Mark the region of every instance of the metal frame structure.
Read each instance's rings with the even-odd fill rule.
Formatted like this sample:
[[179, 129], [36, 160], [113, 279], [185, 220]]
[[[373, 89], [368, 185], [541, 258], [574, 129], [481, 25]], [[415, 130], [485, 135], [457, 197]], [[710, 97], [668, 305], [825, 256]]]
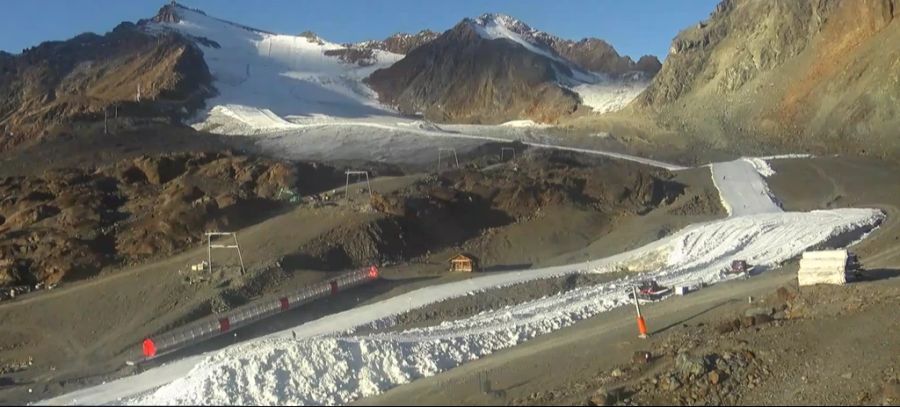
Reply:
[[448, 159], [449, 157], [449, 153], [453, 152], [452, 153], [457, 169], [460, 167], [457, 152], [455, 148], [439, 148], [438, 160], [438, 164], [437, 169], [439, 173], [441, 170], [441, 165], [443, 153], [446, 152], [448, 153]]
[[[208, 261], [209, 273], [211, 274], [213, 270], [213, 266], [211, 254], [213, 249], [236, 249], [239, 257], [242, 275], [246, 271], [244, 264], [236, 233], [232, 232], [206, 232], [208, 251]], [[232, 236], [234, 240], [234, 245], [220, 244], [212, 244], [212, 236]]]
[[350, 194], [349, 186], [350, 184], [350, 175], [355, 175], [358, 177], [355, 179], [359, 180], [359, 176], [365, 175], [366, 185], [368, 189], [370, 200], [372, 196], [372, 191], [368, 171], [359, 171], [349, 170], [345, 172], [346, 177], [345, 188], [345, 202], [349, 202]]
[[504, 152], [509, 151], [513, 152], [512, 153], [512, 159], [515, 160], [516, 158], [516, 152], [514, 148], [512, 147], [501, 147], [501, 151], [500, 158], [502, 162], [504, 159]]
[[380, 276], [378, 268], [374, 265], [336, 276], [331, 279], [297, 289], [277, 299], [267, 299], [255, 301], [221, 314], [212, 315], [160, 334], [147, 338], [139, 345], [140, 353], [133, 354], [137, 359], [126, 363], [134, 365], [206, 340], [267, 318], [279, 313], [289, 311], [301, 305], [323, 298], [337, 295], [342, 291], [378, 280]]

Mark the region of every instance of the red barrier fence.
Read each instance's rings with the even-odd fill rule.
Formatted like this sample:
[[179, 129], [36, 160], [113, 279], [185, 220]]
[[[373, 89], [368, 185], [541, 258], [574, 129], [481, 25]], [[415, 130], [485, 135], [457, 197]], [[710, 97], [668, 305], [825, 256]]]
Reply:
[[236, 308], [223, 315], [214, 315], [164, 333], [145, 339], [142, 344], [142, 354], [145, 360], [192, 345], [241, 327], [321, 298], [336, 294], [342, 290], [367, 283], [379, 279], [378, 269], [374, 266], [367, 268], [343, 274], [333, 279], [305, 287], [275, 300], [260, 301]]

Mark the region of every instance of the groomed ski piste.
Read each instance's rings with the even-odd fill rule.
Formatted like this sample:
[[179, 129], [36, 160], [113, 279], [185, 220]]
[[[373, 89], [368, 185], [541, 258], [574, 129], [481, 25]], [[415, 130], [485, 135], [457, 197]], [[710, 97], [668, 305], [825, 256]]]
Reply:
[[[639, 280], [654, 279], [665, 285], [716, 283], [729, 279], [722, 272], [733, 259], [743, 259], [763, 270], [771, 269], [813, 247], [847, 245], [862, 239], [879, 225], [885, 214], [877, 209], [841, 209], [804, 212], [783, 212], [773, 200], [754, 199], [746, 209], [741, 201], [747, 196], [770, 196], [761, 172], [772, 171], [744, 160], [712, 164], [712, 174], [726, 174], [725, 179], [716, 182], [724, 202], [731, 208], [742, 207], [724, 219], [696, 224], [643, 247], [611, 257], [579, 264], [485, 275], [458, 282], [432, 286], [324, 318], [214, 352], [185, 359], [134, 376], [46, 401], [53, 404], [63, 403], [151, 405], [218, 404], [345, 404], [421, 378], [431, 376], [562, 328], [611, 309], [629, 304], [628, 292]], [[608, 283], [582, 288], [435, 326], [390, 333], [354, 334], [359, 327], [389, 327], [395, 315], [436, 302], [524, 282], [576, 273], [604, 273], [627, 270], [634, 275]]]

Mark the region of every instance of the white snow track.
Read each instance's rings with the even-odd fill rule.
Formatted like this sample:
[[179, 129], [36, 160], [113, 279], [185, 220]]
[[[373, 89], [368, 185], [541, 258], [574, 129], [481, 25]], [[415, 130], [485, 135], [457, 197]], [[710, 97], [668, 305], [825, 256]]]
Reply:
[[[715, 186], [719, 190], [722, 203], [731, 217], [758, 213], [778, 213], [783, 211], [775, 202], [763, 176], [758, 170], [762, 167], [757, 163], [743, 159], [733, 161], [711, 164], [711, 173]], [[766, 169], [770, 167], [763, 161]]]
[[[344, 404], [420, 378], [430, 376], [627, 303], [627, 289], [639, 279], [654, 278], [665, 284], [705, 282], [712, 283], [724, 280], [722, 270], [735, 258], [744, 259], [762, 269], [772, 268], [814, 246], [840, 245], [856, 240], [875, 228], [885, 215], [876, 209], [843, 209], [802, 213], [782, 212], [772, 201], [767, 205], [756, 203], [747, 207], [748, 214], [690, 226], [666, 238], [626, 253], [591, 262], [534, 270], [486, 275], [463, 281], [424, 288], [403, 295], [313, 321], [293, 329], [299, 338], [295, 341], [288, 330], [223, 349], [205, 356], [187, 359], [97, 388], [87, 389], [47, 402], [156, 404]], [[587, 287], [428, 328], [386, 334], [354, 335], [357, 327], [390, 325], [394, 315], [439, 301], [497, 287], [572, 273], [600, 273], [630, 270], [635, 275], [607, 284]], [[726, 179], [715, 184], [722, 190], [723, 200], [733, 207], [746, 196], [768, 196], [768, 189], [756, 169], [747, 160], [713, 165], [714, 173], [726, 174]]]

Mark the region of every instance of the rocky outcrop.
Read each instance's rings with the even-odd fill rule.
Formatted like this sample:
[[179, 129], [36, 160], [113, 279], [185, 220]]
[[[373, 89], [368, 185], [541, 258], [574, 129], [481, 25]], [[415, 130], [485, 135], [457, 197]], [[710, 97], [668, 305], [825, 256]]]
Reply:
[[161, 7], [156, 16], [152, 17], [152, 21], [156, 23], [177, 23], [181, 21], [181, 20], [177, 13], [177, 6], [174, 2]]
[[326, 50], [324, 51], [324, 55], [337, 57], [342, 62], [346, 64], [354, 64], [360, 66], [370, 66], [376, 63], [375, 55], [373, 49], [359, 48], [340, 48], [342, 49]]
[[517, 44], [503, 40], [489, 40], [481, 37], [466, 20], [427, 44], [415, 49], [404, 58], [388, 68], [375, 71], [366, 81], [378, 93], [381, 101], [396, 107], [404, 114], [423, 114], [426, 119], [438, 122], [484, 123], [490, 124], [525, 118], [541, 122], [552, 122], [576, 110], [580, 100], [576, 94], [557, 85], [557, 72], [570, 72], [568, 67], [554, 60], [529, 51]]
[[815, 152], [852, 152], [896, 157], [900, 152], [895, 132], [900, 125], [900, 54], [883, 46], [900, 41], [899, 4], [894, 0], [831, 0], [771, 1], [727, 0], [721, 2], [707, 20], [682, 31], [673, 41], [666, 62], [647, 90], [635, 101], [634, 107], [647, 112], [663, 126], [687, 134], [698, 134], [711, 139], [711, 143], [744, 149], [808, 151]]
[[441, 34], [425, 29], [416, 34], [400, 33], [395, 34], [381, 41], [368, 41], [356, 44], [346, 44], [347, 47], [370, 49], [377, 49], [398, 54], [406, 55], [412, 50], [437, 38]]
[[112, 105], [119, 115], [166, 116], [180, 116], [201, 105], [203, 100], [211, 91], [209, 86], [211, 79], [201, 51], [189, 40], [174, 34], [147, 35], [132, 23], [124, 23], [105, 35], [83, 34], [66, 41], [46, 42], [16, 55], [0, 54], [0, 150], [45, 137], [52, 126], [79, 120], [102, 120], [106, 108], [113, 115]]
[[656, 57], [649, 55], [642, 56], [637, 63], [627, 56], [620, 56], [613, 46], [605, 41], [595, 38], [587, 38], [576, 42], [555, 37], [550, 37], [545, 39], [550, 47], [563, 57], [592, 72], [602, 73], [614, 78], [619, 78], [628, 74], [639, 73], [644, 78], [650, 79], [661, 69], [661, 64]]

